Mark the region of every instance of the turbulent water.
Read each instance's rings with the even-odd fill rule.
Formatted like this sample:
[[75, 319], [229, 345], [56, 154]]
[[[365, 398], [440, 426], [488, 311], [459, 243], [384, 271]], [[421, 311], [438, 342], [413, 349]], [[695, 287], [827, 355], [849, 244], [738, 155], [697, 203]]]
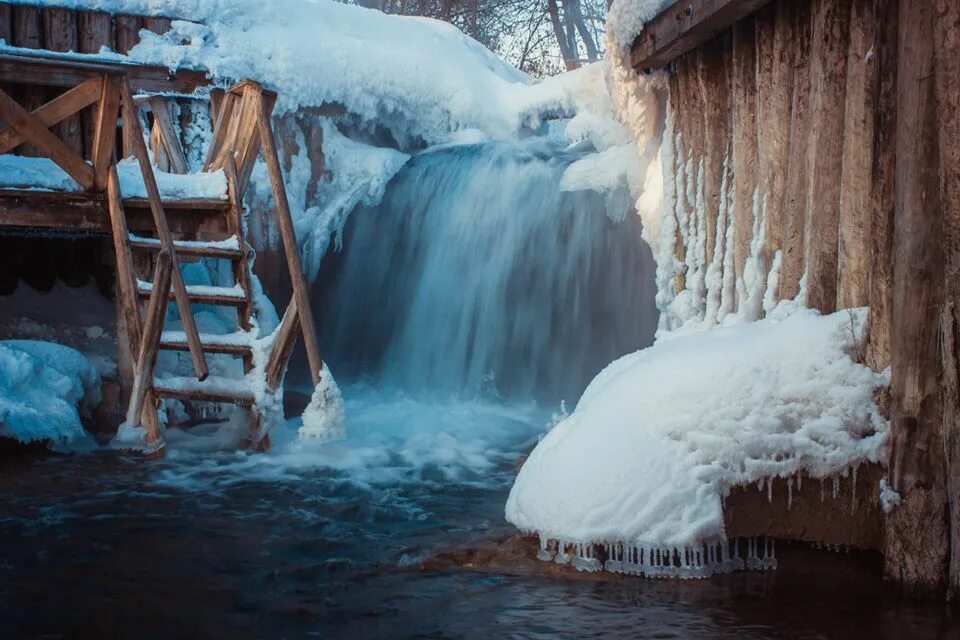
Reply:
[[317, 300], [325, 353], [337, 376], [371, 376], [382, 384], [412, 392], [444, 395], [490, 394], [509, 399], [576, 400], [588, 381], [614, 358], [651, 344], [656, 326], [654, 267], [650, 250], [641, 239], [641, 223], [620, 198], [618, 207], [594, 192], [563, 193], [558, 186], [564, 169], [580, 156], [541, 138], [520, 142], [497, 142], [444, 148], [417, 155], [394, 180], [380, 206], [354, 211], [347, 229], [341, 255], [333, 254], [324, 266]]
[[[167, 458], [154, 461], [107, 451], [85, 456], [0, 459], [4, 480], [0, 498], [0, 637], [62, 638], [583, 638], [688, 637], [735, 638], [956, 637], [952, 617], [937, 606], [899, 603], [883, 590], [875, 558], [842, 557], [778, 548], [781, 571], [718, 576], [708, 581], [651, 581], [604, 574], [555, 576], [529, 552], [500, 543], [514, 534], [503, 518], [504, 503], [521, 457], [533, 448], [561, 397], [574, 402], [591, 376], [615, 357], [650, 344], [655, 325], [653, 263], [636, 217], [593, 194], [559, 192], [560, 175], [578, 155], [537, 140], [455, 147], [420, 154], [396, 177], [381, 206], [354, 212], [340, 253], [330, 254], [315, 292], [325, 356], [344, 388], [349, 434], [347, 441], [319, 446], [296, 439], [296, 421], [273, 431], [271, 451], [253, 455], [235, 449], [239, 434], [229, 423], [168, 432]], [[484, 562], [470, 550], [494, 549]]]

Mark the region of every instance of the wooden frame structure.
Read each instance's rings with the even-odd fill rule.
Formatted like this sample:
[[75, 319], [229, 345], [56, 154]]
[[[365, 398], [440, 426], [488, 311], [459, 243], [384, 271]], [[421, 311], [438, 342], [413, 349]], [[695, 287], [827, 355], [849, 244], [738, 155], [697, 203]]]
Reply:
[[[250, 445], [263, 449], [268, 443], [256, 397], [241, 385], [208, 382], [207, 352], [242, 357], [245, 376], [255, 374], [251, 343], [200, 335], [191, 303], [223, 305], [237, 309], [238, 331], [249, 332], [253, 325], [252, 256], [245, 238], [243, 197], [257, 158], [262, 151], [274, 193], [275, 213], [294, 290], [263, 373], [268, 391], [278, 391], [299, 330], [303, 335], [314, 383], [319, 383], [322, 368], [310, 305], [270, 119], [277, 96], [251, 81], [244, 81], [226, 91], [214, 90], [211, 101], [215, 123], [212, 143], [204, 171], [224, 171], [228, 185], [228, 200], [206, 199], [170, 203], [163, 200], [154, 173], [154, 165], [174, 173], [187, 173], [189, 167], [174, 128], [166, 97], [152, 92], [186, 88], [199, 77], [188, 71], [185, 78], [148, 67], [78, 61], [53, 56], [0, 54], [0, 83], [15, 81], [67, 89], [31, 112], [0, 87], [0, 154], [27, 142], [71, 176], [82, 187], [84, 193], [45, 193], [38, 199], [25, 190], [0, 191], [0, 226], [28, 226], [37, 223], [64, 231], [102, 229], [111, 233], [116, 256], [121, 360], [131, 362], [127, 424], [145, 427], [147, 450], [158, 450], [163, 444], [158, 410], [160, 398], [235, 404], [246, 409], [251, 419]], [[180, 252], [193, 257], [231, 260], [236, 287], [191, 289], [184, 282], [179, 259]], [[88, 163], [50, 129], [86, 107], [94, 107], [96, 116], [92, 160]], [[123, 154], [136, 157], [148, 198], [124, 200], [116, 164], [118, 119], [122, 119]], [[189, 352], [196, 378], [195, 382], [154, 378], [158, 353], [163, 349]], [[157, 252], [152, 278], [140, 281], [133, 256], [135, 251]], [[175, 302], [184, 330], [173, 335], [163, 331], [168, 299]], [[143, 105], [152, 110], [151, 153], [146, 144], [141, 115]], [[192, 228], [190, 243], [174, 239], [174, 229]], [[203, 225], [184, 225], [182, 218], [199, 214], [206, 219]], [[137, 231], [149, 231], [154, 237], [131, 236], [134, 219]], [[181, 213], [180, 225], [170, 225], [169, 212]], [[193, 239], [214, 228], [214, 241]], [[134, 97], [134, 88], [148, 93]], [[223, 244], [223, 235], [236, 242]]]

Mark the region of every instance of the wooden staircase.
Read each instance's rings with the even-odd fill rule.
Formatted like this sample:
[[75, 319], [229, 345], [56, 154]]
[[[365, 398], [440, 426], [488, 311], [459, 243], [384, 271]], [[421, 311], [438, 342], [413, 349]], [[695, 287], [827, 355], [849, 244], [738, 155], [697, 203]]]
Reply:
[[[159, 407], [162, 399], [236, 405], [249, 415], [249, 446], [261, 449], [268, 446], [263, 401], [279, 393], [286, 365], [299, 332], [303, 335], [314, 383], [318, 385], [322, 368], [309, 301], [270, 119], [277, 96], [251, 81], [241, 82], [228, 90], [212, 90], [213, 140], [203, 171], [225, 173], [228, 189], [227, 200], [192, 201], [191, 206], [223, 219], [222, 232], [212, 237], [200, 230], [195, 238], [174, 238], [166, 211], [177, 207], [175, 202], [163, 201], [153, 166], [175, 173], [187, 173], [187, 163], [164, 95], [133, 95], [125, 66], [50, 64], [58, 66], [60, 86], [72, 81], [77, 85], [30, 114], [0, 88], [0, 114], [8, 125], [0, 131], [0, 144], [9, 148], [24, 141], [34, 145], [91, 193], [104, 193], [116, 258], [118, 285], [118, 330], [122, 361], [125, 355], [133, 368], [125, 424], [145, 428], [144, 449], [155, 452], [164, 446]], [[295, 294], [271, 340], [259, 335], [252, 286], [252, 253], [246, 239], [243, 199], [256, 160], [262, 154], [267, 167], [275, 201], [275, 214]], [[135, 157], [146, 190], [152, 229], [131, 234], [117, 166], [117, 119], [122, 119], [123, 154]], [[48, 129], [57, 122], [91, 105], [95, 107], [96, 125], [92, 163], [82, 160]], [[190, 286], [184, 282], [181, 260], [222, 259], [232, 264], [233, 287]], [[236, 331], [226, 335], [203, 335], [198, 329], [193, 305], [213, 305], [236, 310]], [[165, 350], [189, 353], [194, 376], [156, 378], [158, 354]], [[207, 355], [234, 357], [242, 361], [243, 380], [210, 376]], [[182, 325], [179, 330], [165, 330], [168, 303], [174, 302]], [[151, 148], [146, 147], [141, 108], [152, 111]], [[267, 354], [256, 368], [255, 347]]]

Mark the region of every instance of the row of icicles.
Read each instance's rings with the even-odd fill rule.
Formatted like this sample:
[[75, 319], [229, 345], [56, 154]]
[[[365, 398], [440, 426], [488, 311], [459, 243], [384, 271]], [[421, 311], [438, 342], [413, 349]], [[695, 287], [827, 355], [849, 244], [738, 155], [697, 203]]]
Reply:
[[541, 537], [538, 559], [571, 566], [580, 571], [598, 571], [602, 569], [616, 573], [656, 578], [706, 578], [717, 573], [728, 573], [744, 569], [759, 570], [776, 570], [775, 541], [771, 538], [754, 538], [726, 540], [679, 548], [664, 548], [621, 543], [609, 544], [589, 544], [552, 540]]

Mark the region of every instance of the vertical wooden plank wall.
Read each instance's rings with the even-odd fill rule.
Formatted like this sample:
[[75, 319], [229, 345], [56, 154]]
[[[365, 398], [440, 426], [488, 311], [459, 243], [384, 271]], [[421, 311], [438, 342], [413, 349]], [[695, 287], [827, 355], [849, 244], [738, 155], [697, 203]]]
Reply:
[[[877, 370], [891, 367], [889, 480], [903, 502], [886, 517], [886, 574], [910, 591], [960, 590], [960, 112], [960, 1], [940, 0], [776, 0], [670, 64], [670, 103], [681, 156], [675, 167], [704, 167], [705, 215], [716, 223], [720, 209], [714, 195], [726, 174], [736, 228], [731, 267], [737, 279], [745, 277], [744, 258], [755, 248], [753, 192], [766, 207], [765, 253], [759, 254], [759, 268], [766, 270], [771, 256], [781, 251], [778, 300], [795, 297], [805, 276], [807, 305], [825, 312], [869, 305], [871, 312], [866, 363]], [[689, 169], [677, 189], [678, 219], [695, 215], [696, 203], [680, 192], [695, 193]], [[678, 258], [691, 249], [678, 236]], [[729, 157], [727, 174], [719, 159]]]

